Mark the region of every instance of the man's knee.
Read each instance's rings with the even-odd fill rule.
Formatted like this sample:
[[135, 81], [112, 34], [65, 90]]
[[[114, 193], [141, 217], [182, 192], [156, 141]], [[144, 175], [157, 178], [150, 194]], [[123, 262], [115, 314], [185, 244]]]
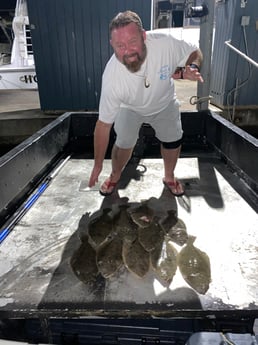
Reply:
[[134, 147], [137, 141], [137, 137], [133, 138], [132, 136], [122, 137], [120, 135], [119, 139], [117, 136], [115, 143], [116, 146], [122, 149], [129, 149]]
[[182, 144], [182, 140], [183, 142], [182, 138], [176, 141], [170, 142], [161, 142], [161, 143], [163, 147], [163, 148], [168, 149], [175, 149], [181, 146]]

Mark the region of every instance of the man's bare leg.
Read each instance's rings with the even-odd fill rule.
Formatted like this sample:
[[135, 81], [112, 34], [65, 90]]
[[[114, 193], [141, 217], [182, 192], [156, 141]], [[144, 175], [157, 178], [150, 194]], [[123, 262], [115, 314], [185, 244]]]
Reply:
[[181, 148], [181, 146], [175, 149], [165, 149], [161, 143], [161, 155], [163, 159], [164, 163], [164, 182], [167, 183], [172, 182], [172, 183], [169, 187], [171, 190], [173, 194], [181, 194], [185, 191], [184, 190], [180, 182], [179, 181], [177, 182], [174, 175], [174, 171], [180, 154]]
[[102, 194], [106, 194], [104, 193], [110, 194], [114, 188], [114, 186], [119, 180], [121, 176], [121, 174], [126, 165], [131, 157], [133, 150], [133, 148], [125, 149], [119, 148], [118, 146], [114, 145], [113, 147], [111, 156], [112, 160], [112, 171], [108, 180], [105, 181], [101, 187], [101, 190]]
[[111, 154], [112, 160], [112, 170], [111, 177], [112, 181], [117, 182], [120, 178], [123, 170], [131, 157], [133, 150], [133, 148], [125, 149], [119, 148], [118, 146], [114, 145], [112, 151], [112, 156]]

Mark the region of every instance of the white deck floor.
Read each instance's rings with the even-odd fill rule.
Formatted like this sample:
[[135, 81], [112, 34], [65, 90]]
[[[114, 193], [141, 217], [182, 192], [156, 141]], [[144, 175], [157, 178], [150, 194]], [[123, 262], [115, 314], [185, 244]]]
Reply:
[[[94, 161], [83, 159], [70, 159], [42, 195], [0, 246], [0, 312], [21, 312], [41, 309], [67, 311], [81, 310], [84, 315], [108, 315], [114, 311], [121, 315], [129, 314], [135, 309], [137, 315], [162, 315], [162, 310], [171, 313], [176, 312], [179, 317], [187, 312], [208, 313], [219, 311], [229, 312], [245, 310], [257, 311], [258, 307], [257, 273], [258, 259], [257, 245], [258, 241], [257, 223], [258, 219], [256, 210], [251, 207], [244, 195], [245, 184], [217, 158], [205, 157], [180, 158], [176, 170], [177, 177], [186, 185], [186, 195], [177, 199], [162, 185], [163, 167], [161, 159], [144, 159], [136, 166], [130, 164], [126, 169], [116, 193], [109, 197], [104, 198], [98, 193], [98, 185], [89, 191], [86, 185]], [[144, 279], [139, 279], [123, 268], [113, 278], [97, 282], [94, 287], [85, 285], [74, 275], [70, 265], [70, 259], [74, 252], [80, 245], [80, 236], [86, 231], [87, 223], [101, 208], [110, 207], [126, 202], [133, 204], [146, 199], [150, 199], [150, 204], [159, 216], [165, 215], [167, 210], [174, 209], [186, 225], [188, 234], [196, 236], [195, 245], [210, 257], [212, 281], [206, 295], [200, 295], [184, 281], [178, 269], [169, 288], [162, 286], [156, 279], [151, 270]], [[105, 161], [101, 180], [109, 175], [110, 161]]]

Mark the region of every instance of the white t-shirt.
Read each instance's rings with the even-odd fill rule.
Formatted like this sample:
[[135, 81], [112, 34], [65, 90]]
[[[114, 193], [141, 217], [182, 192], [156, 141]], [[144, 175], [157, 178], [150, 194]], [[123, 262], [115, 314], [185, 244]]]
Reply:
[[[129, 71], [113, 54], [106, 66], [102, 78], [102, 85], [99, 109], [99, 119], [106, 123], [113, 123], [120, 107], [128, 108], [143, 116], [153, 115], [165, 109], [168, 105], [175, 97], [173, 78], [171, 76], [177, 67], [184, 66], [188, 57], [197, 47], [186, 42], [175, 38], [170, 33], [162, 33], [153, 31], [149, 31], [146, 38], [147, 56], [139, 71], [134, 73]], [[145, 86], [145, 79], [150, 85], [147, 89]]]

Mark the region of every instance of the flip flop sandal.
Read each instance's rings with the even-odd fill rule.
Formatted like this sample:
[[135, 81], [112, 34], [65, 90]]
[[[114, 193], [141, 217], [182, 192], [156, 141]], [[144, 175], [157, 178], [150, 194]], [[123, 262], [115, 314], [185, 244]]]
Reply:
[[163, 183], [169, 190], [174, 196], [179, 197], [185, 194], [185, 191], [178, 193], [173, 192], [172, 187], [173, 189], [177, 189], [177, 188], [180, 184], [180, 182], [176, 180], [174, 181], [165, 181], [163, 178]]
[[[113, 193], [118, 182], [111, 182], [110, 178], [106, 179], [104, 183], [102, 185], [99, 191], [102, 196], [108, 196], [112, 194]], [[108, 192], [104, 192], [102, 191], [102, 187], [105, 187], [106, 190], [112, 189]]]

